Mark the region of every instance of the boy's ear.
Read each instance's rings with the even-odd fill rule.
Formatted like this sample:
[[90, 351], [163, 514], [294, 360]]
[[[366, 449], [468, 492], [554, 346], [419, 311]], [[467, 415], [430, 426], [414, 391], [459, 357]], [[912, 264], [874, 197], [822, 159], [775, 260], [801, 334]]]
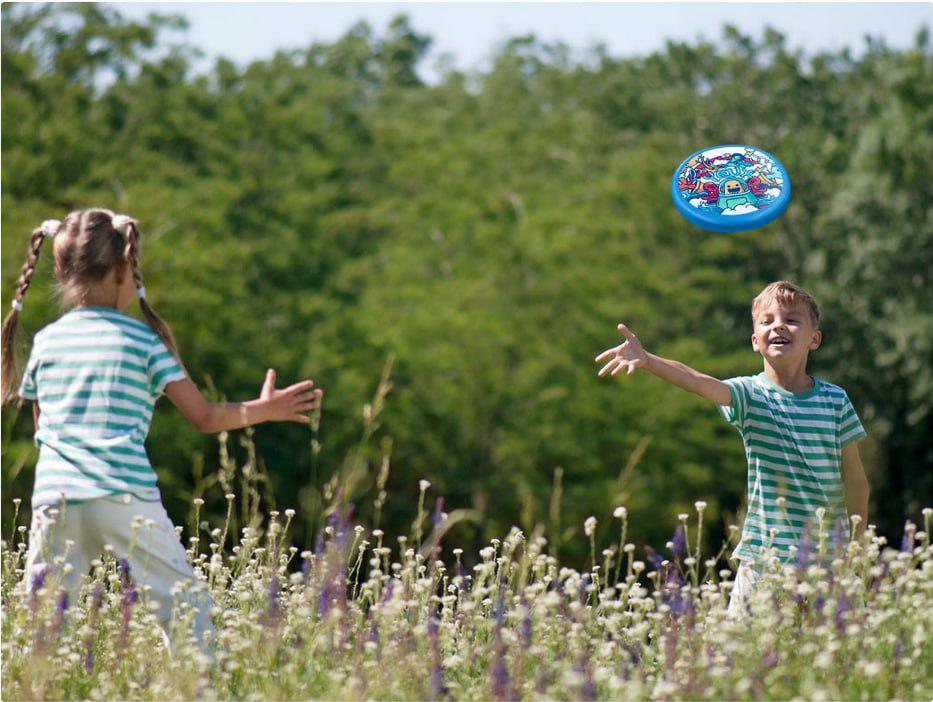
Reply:
[[757, 352], [758, 350], [758, 339], [756, 334], [752, 334], [751, 337], [751, 342], [753, 350]]
[[816, 330], [811, 341], [810, 346], [810, 350], [815, 350], [819, 348], [821, 344], [822, 340], [822, 330]]

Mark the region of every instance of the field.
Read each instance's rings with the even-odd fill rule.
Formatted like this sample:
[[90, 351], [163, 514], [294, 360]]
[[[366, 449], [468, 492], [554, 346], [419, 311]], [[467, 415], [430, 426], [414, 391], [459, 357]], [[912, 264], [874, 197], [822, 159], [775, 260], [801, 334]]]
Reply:
[[[482, 549], [471, 568], [458, 548], [448, 564], [438, 558], [450, 515], [423, 510], [431, 485], [422, 480], [420, 505], [410, 536], [388, 545], [382, 531], [351, 523], [346, 507], [334, 507], [313, 552], [286, 545], [292, 510], [267, 514], [264, 528], [245, 526], [229, 550], [234, 496], [229, 494], [228, 522], [191, 539], [188, 558], [213, 597], [216, 639], [212, 652], [201, 652], [189, 632], [190, 613], [184, 605], [175, 607], [170, 654], [145, 596], [119, 561], [109, 556], [97, 563], [79, 602], [68, 602], [50, 574], [33, 597], [21, 588], [25, 526], [2, 542], [3, 686], [6, 699], [769, 699], [929, 699], [933, 694], [933, 607], [933, 552], [929, 537], [933, 509], [925, 508], [923, 530], [908, 522], [900, 548], [891, 548], [868, 527], [863, 540], [840, 544], [836, 559], [820, 558], [834, 547], [828, 531], [792, 564], [772, 567], [742, 616], [730, 620], [726, 611], [732, 581], [724, 559], [699, 554], [704, 504], [697, 501], [695, 516], [681, 515], [666, 557], [647, 549], [644, 558], [626, 538], [630, 518], [625, 507], [614, 510], [620, 540], [603, 548], [593, 540], [595, 517], [583, 526], [590, 541], [591, 567], [583, 573], [563, 566], [547, 552], [547, 538], [515, 529]], [[145, 524], [138, 524], [140, 543], [145, 539]]]

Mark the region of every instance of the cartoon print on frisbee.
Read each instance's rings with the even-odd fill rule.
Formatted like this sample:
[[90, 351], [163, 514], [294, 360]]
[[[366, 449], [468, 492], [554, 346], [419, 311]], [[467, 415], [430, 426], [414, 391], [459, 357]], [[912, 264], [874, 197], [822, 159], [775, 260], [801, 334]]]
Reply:
[[763, 210], [779, 199], [784, 188], [784, 176], [780, 167], [769, 155], [751, 147], [725, 146], [700, 152], [684, 163], [678, 175], [678, 190], [683, 202], [704, 214], [725, 216], [744, 215]]

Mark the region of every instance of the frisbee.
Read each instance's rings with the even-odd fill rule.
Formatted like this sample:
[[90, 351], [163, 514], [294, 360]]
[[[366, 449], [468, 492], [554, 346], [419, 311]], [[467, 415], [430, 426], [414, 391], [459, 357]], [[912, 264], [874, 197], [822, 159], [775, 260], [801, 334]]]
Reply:
[[745, 231], [765, 226], [780, 216], [789, 204], [791, 192], [790, 180], [784, 167], [775, 157], [760, 149], [745, 145], [721, 145], [697, 151], [682, 162], [676, 170], [671, 182], [671, 196], [678, 211], [688, 221], [705, 230], [723, 233]]

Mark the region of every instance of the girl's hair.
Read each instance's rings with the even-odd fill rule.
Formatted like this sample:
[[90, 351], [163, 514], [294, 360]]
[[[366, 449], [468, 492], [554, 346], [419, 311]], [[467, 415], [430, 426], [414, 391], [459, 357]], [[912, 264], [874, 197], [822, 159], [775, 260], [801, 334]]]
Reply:
[[[91, 290], [102, 282], [110, 272], [125, 264], [129, 263], [138, 292], [143, 292], [142, 277], [139, 266], [140, 237], [137, 223], [129, 217], [116, 215], [111, 211], [99, 208], [73, 211], [60, 224], [51, 219], [31, 233], [26, 259], [14, 293], [13, 308], [4, 320], [2, 328], [2, 399], [4, 403], [15, 398], [17, 373], [14, 351], [14, 340], [24, 297], [29, 288], [45, 238], [54, 237], [60, 240], [54, 248], [55, 274], [61, 286], [61, 292], [66, 302], [73, 305], [83, 301]], [[146, 300], [143, 293], [139, 298], [140, 307], [151, 328], [177, 358], [176, 346], [170, 328], [155, 312]]]

